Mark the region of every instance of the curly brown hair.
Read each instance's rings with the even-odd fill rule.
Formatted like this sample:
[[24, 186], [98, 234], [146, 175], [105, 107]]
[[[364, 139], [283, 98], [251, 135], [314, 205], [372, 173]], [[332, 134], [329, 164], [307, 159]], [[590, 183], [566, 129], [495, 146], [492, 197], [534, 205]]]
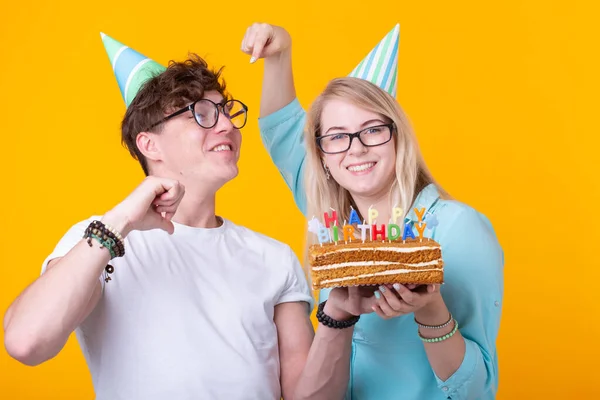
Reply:
[[225, 81], [220, 77], [224, 66], [217, 70], [209, 69], [207, 62], [197, 55], [192, 53], [187, 60], [180, 62], [170, 61], [166, 70], [145, 82], [127, 109], [121, 125], [121, 142], [129, 151], [132, 157], [139, 162], [146, 176], [149, 175], [147, 160], [137, 147], [136, 138], [140, 132], [148, 131], [159, 133], [162, 128], [161, 124], [149, 130], [149, 127], [161, 119], [167, 114], [185, 106], [203, 97], [205, 92], [214, 90], [219, 92], [224, 98], [228, 98]]

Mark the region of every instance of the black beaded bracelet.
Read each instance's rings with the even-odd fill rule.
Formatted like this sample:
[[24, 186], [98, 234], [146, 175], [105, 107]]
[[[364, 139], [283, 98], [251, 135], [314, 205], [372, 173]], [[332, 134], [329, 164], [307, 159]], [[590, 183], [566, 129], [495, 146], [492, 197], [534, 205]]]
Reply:
[[317, 310], [316, 317], [317, 320], [324, 325], [336, 329], [342, 329], [350, 327], [356, 324], [360, 318], [360, 316], [354, 316], [348, 320], [344, 321], [339, 321], [332, 318], [325, 314], [323, 310], [327, 301], [323, 301], [325, 302], [320, 303]]

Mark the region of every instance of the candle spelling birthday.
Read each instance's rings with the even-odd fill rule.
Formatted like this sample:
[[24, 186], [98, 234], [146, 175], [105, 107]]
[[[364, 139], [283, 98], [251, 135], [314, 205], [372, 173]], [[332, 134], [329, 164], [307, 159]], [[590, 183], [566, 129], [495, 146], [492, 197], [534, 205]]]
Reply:
[[[441, 247], [433, 238], [438, 221], [434, 214], [426, 214], [426, 208], [412, 208], [413, 215], [405, 217], [402, 208], [393, 207], [390, 219], [385, 223], [381, 221], [379, 211], [371, 206], [367, 211], [366, 220], [361, 220], [357, 211], [351, 208], [348, 217], [339, 218], [338, 211], [333, 209], [322, 214], [322, 221], [314, 217], [309, 222], [309, 231], [315, 234], [319, 243], [309, 246], [309, 259], [312, 283], [314, 289], [343, 286], [392, 284], [396, 283], [409, 284], [443, 283], [443, 263]], [[428, 237], [424, 236], [427, 229], [432, 233]]]
[[[400, 238], [404, 241], [408, 238], [415, 239], [416, 237], [413, 231], [410, 220], [402, 225], [398, 224], [398, 219], [402, 217], [403, 213], [403, 209], [396, 207], [393, 208], [392, 213], [393, 222], [383, 223], [378, 224], [376, 220], [379, 214], [376, 209], [370, 207], [368, 211], [368, 224], [361, 223], [357, 211], [351, 208], [348, 222], [344, 221], [340, 229], [338, 225], [338, 218], [337, 211], [332, 209], [328, 212], [324, 212], [323, 219], [324, 224], [320, 225], [316, 233], [320, 243], [337, 243], [342, 235], [344, 243], [351, 242], [356, 239], [355, 234], [357, 230], [360, 232], [360, 240], [364, 242], [368, 236], [371, 241], [379, 240], [384, 241], [393, 241]], [[425, 209], [414, 208], [414, 212], [417, 217], [417, 221], [414, 225], [420, 240], [422, 241], [427, 223], [423, 219]]]

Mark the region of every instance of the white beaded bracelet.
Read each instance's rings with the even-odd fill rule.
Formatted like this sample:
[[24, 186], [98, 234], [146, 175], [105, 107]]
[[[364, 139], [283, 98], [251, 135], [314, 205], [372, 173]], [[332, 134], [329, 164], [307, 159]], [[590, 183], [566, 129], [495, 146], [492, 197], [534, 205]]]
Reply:
[[441, 329], [447, 327], [453, 321], [453, 317], [451, 313], [448, 321], [443, 324], [439, 325], [431, 326], [433, 325], [426, 325], [419, 323], [416, 319], [416, 317], [414, 320], [417, 325], [421, 328], [428, 329]]

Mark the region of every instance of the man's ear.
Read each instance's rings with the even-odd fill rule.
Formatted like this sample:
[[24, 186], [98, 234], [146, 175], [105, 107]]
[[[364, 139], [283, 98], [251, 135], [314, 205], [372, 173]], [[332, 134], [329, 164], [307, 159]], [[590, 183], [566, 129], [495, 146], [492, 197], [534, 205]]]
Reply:
[[157, 142], [157, 135], [153, 133], [147, 132], [142, 132], [137, 135], [136, 140], [136, 144], [139, 150], [144, 156], [146, 159], [156, 161], [160, 160], [161, 156], [160, 148]]

